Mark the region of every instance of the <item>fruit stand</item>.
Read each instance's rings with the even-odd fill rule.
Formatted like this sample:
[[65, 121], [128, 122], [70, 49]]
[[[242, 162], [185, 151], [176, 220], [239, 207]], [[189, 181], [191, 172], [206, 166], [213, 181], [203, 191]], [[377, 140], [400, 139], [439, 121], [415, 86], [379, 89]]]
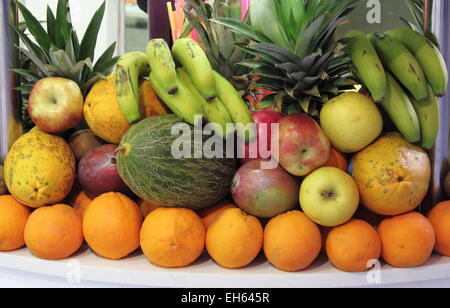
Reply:
[[[427, 286], [450, 286], [450, 213], [449, 142], [450, 94], [447, 90], [450, 59], [450, 3], [438, 0], [404, 0], [411, 13], [394, 17], [403, 23], [377, 30], [360, 29], [351, 21], [355, 8], [366, 8], [364, 0], [288, 0], [148, 1], [150, 36], [145, 52], [135, 51], [114, 57], [116, 43], [95, 57], [96, 38], [105, 12], [105, 3], [96, 11], [83, 36], [73, 31], [68, 0], [58, 0], [56, 12], [47, 7], [47, 19], [41, 24], [21, 2], [2, 0], [0, 7], [0, 173], [0, 285], [53, 286], [128, 286], [198, 288], [241, 288]], [[19, 13], [24, 23], [17, 23]]]

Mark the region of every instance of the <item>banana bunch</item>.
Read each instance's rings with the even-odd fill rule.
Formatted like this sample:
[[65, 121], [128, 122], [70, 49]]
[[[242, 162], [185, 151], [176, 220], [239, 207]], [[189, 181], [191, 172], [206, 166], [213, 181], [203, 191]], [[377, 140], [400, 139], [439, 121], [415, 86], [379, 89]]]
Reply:
[[434, 145], [438, 134], [440, 117], [438, 97], [445, 95], [448, 84], [448, 71], [444, 60], [438, 48], [431, 43], [426, 37], [411, 29], [394, 29], [382, 34], [378, 33], [366, 35], [362, 32], [354, 31], [349, 32], [347, 36], [349, 40], [347, 51], [352, 60], [357, 78], [368, 89], [374, 100], [382, 106], [406, 140], [412, 143], [419, 143], [424, 149], [431, 149]]
[[[184, 119], [187, 123], [195, 125], [196, 116], [206, 119], [224, 138], [235, 132], [234, 127], [226, 124], [240, 124], [244, 126], [253, 122], [250, 111], [241, 96], [231, 84], [213, 69], [205, 53], [200, 45], [190, 38], [176, 40], [171, 51], [163, 39], [154, 39], [149, 42], [147, 48], [147, 61], [151, 68], [150, 81], [157, 95], [173, 112]], [[254, 132], [247, 133], [240, 125], [236, 125], [238, 134], [243, 138], [248, 139], [253, 137]]]

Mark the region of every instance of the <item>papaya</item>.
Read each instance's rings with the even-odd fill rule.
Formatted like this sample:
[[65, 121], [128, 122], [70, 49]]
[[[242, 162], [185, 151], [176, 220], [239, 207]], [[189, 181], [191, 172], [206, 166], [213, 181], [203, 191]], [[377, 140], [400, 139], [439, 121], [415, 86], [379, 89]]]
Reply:
[[374, 213], [382, 215], [391, 216], [403, 214], [413, 210], [421, 204], [425, 197], [429, 187], [431, 176], [431, 165], [430, 160], [426, 152], [419, 147], [411, 144], [404, 140], [400, 134], [395, 132], [385, 134], [374, 143], [354, 156], [353, 161], [353, 168], [352, 175], [359, 189], [362, 204]]

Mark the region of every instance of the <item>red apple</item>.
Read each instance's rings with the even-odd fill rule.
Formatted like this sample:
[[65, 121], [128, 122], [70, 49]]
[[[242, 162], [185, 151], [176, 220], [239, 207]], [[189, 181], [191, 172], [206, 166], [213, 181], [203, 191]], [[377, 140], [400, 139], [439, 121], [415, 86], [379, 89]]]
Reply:
[[264, 160], [254, 160], [247, 163], [240, 168], [233, 179], [231, 191], [234, 202], [244, 211], [252, 215], [262, 218], [271, 218], [295, 208], [299, 206], [299, 183], [296, 178], [287, 173], [284, 169], [279, 166], [274, 169], [263, 169], [261, 164]]
[[106, 144], [108, 145], [103, 145], [91, 151], [83, 157], [79, 164], [78, 173], [80, 183], [83, 189], [90, 197], [94, 198], [102, 194], [109, 192], [119, 192], [128, 195], [132, 195], [131, 191], [118, 174], [116, 153], [117, 147], [116, 145]]
[[279, 121], [279, 153], [272, 153], [278, 155], [278, 160], [284, 169], [293, 175], [298, 176], [305, 176], [326, 163], [329, 157], [331, 148], [329, 140], [321, 128], [313, 118], [305, 114], [294, 114], [286, 117]]
[[83, 96], [79, 87], [74, 81], [68, 79], [57, 77], [49, 77], [40, 80], [35, 84], [30, 94], [28, 105], [28, 112], [33, 122], [42, 130], [49, 133], [58, 133], [63, 132], [75, 127], [81, 122], [83, 115]]
[[[252, 114], [253, 119], [255, 123], [257, 130], [257, 138], [252, 139], [249, 143], [244, 143], [244, 149], [245, 157], [241, 159], [241, 163], [246, 163], [253, 160], [262, 158], [259, 151], [259, 146], [263, 140], [267, 146], [265, 150], [270, 152], [271, 148], [271, 143], [272, 129], [271, 124], [278, 123], [283, 117], [280, 113], [272, 111], [257, 111]], [[251, 158], [250, 150], [253, 146], [256, 150], [257, 158]], [[271, 157], [263, 157], [268, 159]], [[260, 125], [262, 124], [268, 124], [266, 125]]]

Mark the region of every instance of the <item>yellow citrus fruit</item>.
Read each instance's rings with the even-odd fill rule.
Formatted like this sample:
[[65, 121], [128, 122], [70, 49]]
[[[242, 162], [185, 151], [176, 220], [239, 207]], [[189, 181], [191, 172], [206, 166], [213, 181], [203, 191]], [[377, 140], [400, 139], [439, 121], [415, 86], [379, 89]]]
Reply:
[[39, 128], [35, 127], [29, 132], [18, 139], [14, 144], [7, 156], [5, 162], [5, 181], [9, 191], [19, 202], [28, 206], [35, 208], [60, 202], [69, 194], [73, 185], [75, 177], [75, 158], [69, 146], [63, 138], [43, 132]]

